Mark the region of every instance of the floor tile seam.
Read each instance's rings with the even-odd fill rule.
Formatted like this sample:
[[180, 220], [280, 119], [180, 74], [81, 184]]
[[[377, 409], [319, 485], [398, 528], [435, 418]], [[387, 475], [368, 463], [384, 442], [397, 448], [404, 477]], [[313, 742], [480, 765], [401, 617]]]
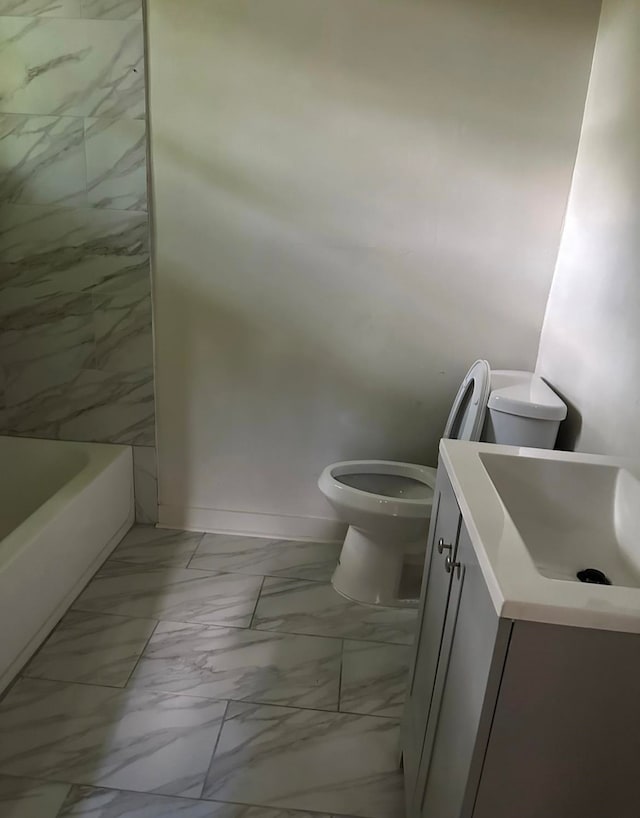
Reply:
[[[21, 780], [33, 781], [34, 783], [59, 784], [67, 787], [66, 800], [72, 789], [77, 788], [86, 788], [97, 791], [105, 790], [113, 793], [140, 796], [149, 796], [160, 799], [172, 799], [188, 801], [194, 804], [200, 803], [255, 807], [276, 811], [284, 811], [302, 815], [307, 814], [315, 816], [327, 816], [331, 818], [363, 818], [361, 816], [345, 813], [275, 806], [256, 802], [248, 802], [181, 795], [173, 795], [151, 791], [132, 790], [126, 788], [107, 785], [84, 784], [75, 782], [70, 782], [58, 779], [26, 776], [9, 773], [0, 773], [0, 775]], [[60, 816], [64, 802], [56, 816]]]
[[[259, 576], [271, 579], [287, 580], [301, 582], [306, 582], [316, 584], [330, 585], [330, 579], [313, 579], [306, 577], [294, 576], [287, 574], [254, 573], [220, 569], [218, 573], [231, 573], [237, 575], [248, 577], [253, 576]], [[209, 572], [214, 573], [216, 569], [205, 569], [194, 567], [189, 565], [190, 570], [198, 571], [204, 573]]]
[[128, 620], [145, 621], [153, 622], [157, 625], [158, 620], [156, 617], [146, 616], [136, 616], [128, 614], [123, 614], [112, 612], [92, 611], [81, 610], [74, 607], [73, 606], [77, 600], [76, 599], [66, 611], [47, 637], [34, 655], [35, 656], [47, 642], [49, 639], [56, 631], [62, 623], [63, 619], [70, 613], [75, 612], [86, 613]]
[[95, 579], [112, 578], [99, 576], [100, 571], [106, 566], [114, 565], [129, 568], [133, 571], [137, 568], [139, 572], [144, 569], [176, 569], [193, 571], [206, 576], [231, 576], [248, 578], [252, 577], [286, 580], [311, 583], [315, 585], [330, 585], [329, 581], [324, 579], [320, 580], [290, 576], [271, 574], [241, 572], [237, 571], [221, 569], [206, 569], [191, 567], [190, 563], [194, 557], [189, 558], [186, 565], [154, 563], [153, 561], [143, 561], [137, 562], [109, 557], [89, 580], [89, 584]]
[[198, 801], [209, 803], [216, 803], [240, 806], [245, 807], [253, 807], [275, 811], [290, 812], [301, 814], [308, 814], [316, 816], [328, 816], [328, 818], [365, 818], [364, 816], [330, 811], [323, 811], [290, 807], [277, 806], [277, 805], [254, 802], [233, 801], [201, 797]]
[[[165, 696], [180, 697], [213, 703], [240, 704], [247, 704], [260, 707], [276, 707], [309, 712], [317, 712], [338, 715], [366, 716], [391, 721], [399, 721], [400, 716], [389, 716], [361, 711], [341, 709], [340, 692], [338, 698], [338, 708], [311, 707], [297, 704], [285, 704], [278, 702], [244, 698], [238, 699], [227, 697], [212, 697], [183, 691], [169, 690], [160, 685], [130, 684], [133, 674], [133, 670], [124, 686], [74, 680], [64, 680], [45, 677], [37, 677], [27, 676], [21, 677], [28, 681], [42, 681], [50, 684], [63, 685], [79, 685], [84, 687], [115, 691], [156, 694]], [[0, 775], [6, 774], [0, 768]]]
[[[249, 626], [243, 626], [212, 623], [207, 623], [199, 621], [179, 619], [161, 619], [157, 619], [157, 625], [164, 624], [182, 625], [209, 628], [216, 630], [225, 630], [236, 631], [240, 633], [253, 633], [267, 637], [271, 636], [275, 638], [279, 636], [293, 636], [306, 638], [314, 640], [321, 640], [344, 641], [344, 637], [283, 631], [275, 631], [260, 629]], [[373, 643], [368, 640], [357, 640], [346, 640], [349, 641], [365, 641], [369, 644], [391, 645], [401, 647], [410, 647], [406, 645], [397, 645], [393, 643]], [[154, 628], [154, 635], [156, 630], [158, 628]]]
[[[157, 617], [141, 617], [122, 614], [112, 614], [130, 619], [144, 619], [155, 620], [158, 624], [163, 623], [202, 626], [207, 627], [243, 631], [250, 631], [262, 634], [278, 634], [345, 641], [365, 642], [372, 645], [405, 647], [411, 649], [412, 643], [387, 641], [359, 636], [346, 636], [331, 634], [308, 633], [304, 632], [279, 629], [271, 629], [256, 627], [253, 622], [248, 626], [231, 625], [223, 623], [205, 622], [200, 620]], [[108, 613], [97, 609], [73, 608], [74, 611], [86, 613]]]
[[227, 700], [213, 748], [207, 767], [202, 779], [202, 785], [200, 789], [200, 793], [199, 798], [202, 799], [212, 768], [217, 751], [224, 726], [226, 722], [229, 709], [231, 704], [231, 700]]
[[309, 712], [329, 713], [335, 715], [342, 715], [363, 716], [380, 719], [387, 721], [398, 721], [400, 717], [392, 716], [384, 716], [376, 714], [359, 712], [351, 710], [339, 710], [339, 703], [337, 708], [310, 707], [296, 704], [285, 704], [278, 702], [259, 700], [248, 698], [236, 699], [228, 696], [214, 697], [195, 694], [188, 692], [164, 689], [161, 685], [129, 685], [132, 675], [130, 675], [127, 683], [123, 686], [44, 678], [23, 677], [28, 681], [44, 682], [48, 684], [63, 685], [78, 685], [84, 687], [132, 693], [145, 693], [176, 697], [182, 697], [195, 700], [226, 704], [224, 719], [225, 721], [229, 703], [244, 704], [261, 707], [276, 707]]
[[257, 609], [261, 598], [264, 585], [265, 581], [265, 577], [263, 574], [261, 577], [260, 586], [258, 590], [252, 612], [247, 629], [250, 630], [258, 630], [252, 628], [253, 623], [255, 618]]
[[[20, 678], [43, 678], [27, 674], [28, 668], [34, 661], [45, 649], [50, 639], [56, 632], [65, 617], [71, 612], [78, 613], [90, 613], [94, 615], [109, 616], [127, 620], [143, 621], [154, 622], [152, 633], [156, 628], [158, 624], [158, 620], [151, 617], [135, 617], [124, 615], [79, 610], [72, 607], [76, 600], [64, 613], [53, 628], [34, 652], [18, 672], [15, 677], [11, 686]], [[0, 696], [0, 703], [4, 696], [4, 692]]]
[[340, 655], [339, 682], [338, 683], [338, 711], [341, 711], [342, 693], [343, 678], [344, 666], [344, 652], [345, 650], [344, 639], [341, 640]]
[[[370, 644], [385, 645], [392, 645], [404, 647], [411, 647], [414, 642], [395, 642], [391, 641], [375, 640], [365, 637], [360, 636], [326, 635], [322, 638], [330, 638], [345, 641], [353, 641], [366, 642]], [[312, 636], [320, 636], [320, 634], [311, 634], [299, 631], [292, 631], [286, 630], [261, 628], [257, 626], [252, 628], [252, 630], [257, 630], [261, 632], [286, 633], [293, 635]]]
[[128, 686], [138, 666], [158, 627], [160, 623], [160, 620], [157, 620], [142, 649], [139, 653], [133, 667], [128, 675], [126, 680], [123, 686], [123, 689], [132, 689], [127, 687]]

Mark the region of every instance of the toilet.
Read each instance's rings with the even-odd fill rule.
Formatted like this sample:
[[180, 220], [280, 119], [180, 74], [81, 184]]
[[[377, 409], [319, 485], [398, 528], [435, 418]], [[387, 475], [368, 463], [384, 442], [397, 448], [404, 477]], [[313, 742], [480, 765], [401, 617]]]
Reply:
[[[423, 556], [430, 519], [435, 486], [436, 468], [401, 462], [378, 460], [356, 460], [333, 463], [324, 469], [318, 481], [319, 488], [340, 517], [349, 525], [332, 583], [335, 590], [348, 599], [366, 604], [399, 607], [412, 607], [417, 604], [416, 593], [404, 598], [401, 589], [403, 570], [412, 557]], [[491, 370], [487, 361], [478, 360], [471, 366], [456, 395], [442, 437], [550, 449], [554, 447], [559, 426], [567, 413], [567, 406], [544, 381], [531, 372], [512, 370]]]

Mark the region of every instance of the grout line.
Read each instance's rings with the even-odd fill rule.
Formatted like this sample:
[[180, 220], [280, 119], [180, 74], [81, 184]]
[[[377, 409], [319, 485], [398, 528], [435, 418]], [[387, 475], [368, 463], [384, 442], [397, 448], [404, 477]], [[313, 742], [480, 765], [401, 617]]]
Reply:
[[133, 667], [130, 672], [124, 684], [123, 689], [133, 689], [129, 687], [129, 683], [142, 658], [152, 639], [160, 623], [160, 620], [157, 620], [143, 647], [136, 660]]
[[254, 623], [255, 618], [257, 609], [259, 604], [266, 577], [262, 576], [260, 585], [251, 617], [248, 626], [247, 630], [253, 630], [257, 631], [259, 629], [253, 629], [252, 627]]
[[200, 790], [199, 798], [201, 798], [208, 781], [217, 751], [221, 736], [227, 717], [231, 701], [227, 700], [216, 739], [207, 769], [203, 777], [202, 786]]
[[341, 710], [342, 696], [342, 686], [344, 663], [344, 655], [345, 641], [346, 640], [342, 639], [340, 654], [340, 664], [338, 686], [338, 712], [344, 712]]

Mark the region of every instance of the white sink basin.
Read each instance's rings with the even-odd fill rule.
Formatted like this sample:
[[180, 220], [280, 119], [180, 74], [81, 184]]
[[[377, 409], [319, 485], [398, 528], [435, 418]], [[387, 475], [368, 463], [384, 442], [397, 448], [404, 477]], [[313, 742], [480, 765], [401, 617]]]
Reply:
[[640, 483], [627, 469], [614, 466], [527, 457], [516, 457], [482, 452], [480, 458], [538, 571], [545, 577], [578, 582], [577, 573], [588, 569], [595, 569], [603, 573], [613, 585], [640, 588]]
[[[504, 617], [556, 624], [640, 633], [640, 464], [630, 459], [449, 440], [441, 441], [440, 454], [454, 490], [480, 566], [498, 614]], [[602, 572], [612, 584], [590, 584], [579, 581], [576, 574], [588, 568]]]

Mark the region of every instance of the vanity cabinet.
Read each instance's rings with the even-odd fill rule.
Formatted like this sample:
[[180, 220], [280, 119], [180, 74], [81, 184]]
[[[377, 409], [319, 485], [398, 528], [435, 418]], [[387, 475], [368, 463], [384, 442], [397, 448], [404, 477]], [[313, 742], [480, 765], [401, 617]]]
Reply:
[[640, 813], [640, 788], [636, 785], [640, 753], [640, 637], [635, 635], [501, 618], [497, 614], [445, 468], [440, 465], [424, 570], [418, 629], [401, 732], [401, 748], [405, 779], [407, 818], [615, 818], [636, 818]]

